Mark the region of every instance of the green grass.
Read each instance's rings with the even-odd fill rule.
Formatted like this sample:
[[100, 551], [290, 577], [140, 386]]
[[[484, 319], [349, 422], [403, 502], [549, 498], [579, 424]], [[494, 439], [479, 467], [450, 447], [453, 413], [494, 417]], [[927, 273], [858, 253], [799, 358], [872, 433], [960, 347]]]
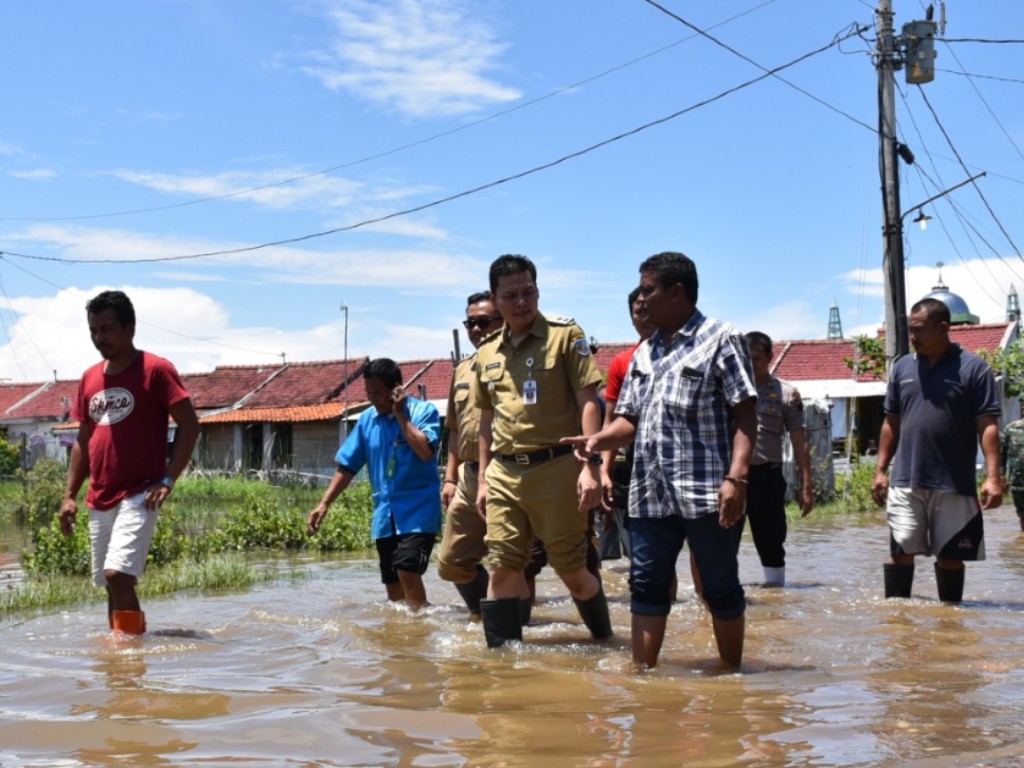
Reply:
[[[283, 578], [297, 579], [306, 577], [303, 570], [288, 568], [261, 567], [251, 563], [249, 558], [241, 554], [224, 554], [198, 561], [182, 560], [163, 567], [149, 569], [139, 581], [138, 594], [143, 599], [189, 590], [200, 590], [205, 592], [234, 591], [248, 588], [256, 584]], [[0, 619], [31, 611], [43, 610], [95, 602], [106, 602], [105, 590], [94, 587], [88, 578], [55, 575], [40, 579], [30, 578], [23, 582], [10, 585], [8, 589], [0, 593]]]

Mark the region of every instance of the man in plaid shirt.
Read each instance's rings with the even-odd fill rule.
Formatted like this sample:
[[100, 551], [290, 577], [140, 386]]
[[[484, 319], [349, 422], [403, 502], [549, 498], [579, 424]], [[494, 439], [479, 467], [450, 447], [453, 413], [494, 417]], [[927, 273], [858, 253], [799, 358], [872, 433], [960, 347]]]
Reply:
[[730, 668], [739, 667], [743, 652], [745, 597], [739, 581], [736, 549], [737, 523], [744, 512], [749, 461], [756, 436], [756, 386], [745, 338], [733, 325], [704, 316], [697, 308], [698, 284], [696, 268], [691, 259], [678, 253], [662, 253], [646, 259], [640, 267], [640, 293], [648, 312], [648, 321], [659, 330], [638, 347], [624, 381], [615, 412], [621, 417], [590, 438], [566, 438], [582, 454], [611, 449], [635, 441], [635, 464], [628, 498], [633, 552], [630, 576], [633, 660], [636, 664], [654, 668], [663, 642], [670, 605], [670, 585], [683, 541], [689, 540], [703, 586], [702, 595], [709, 607], [720, 658]]

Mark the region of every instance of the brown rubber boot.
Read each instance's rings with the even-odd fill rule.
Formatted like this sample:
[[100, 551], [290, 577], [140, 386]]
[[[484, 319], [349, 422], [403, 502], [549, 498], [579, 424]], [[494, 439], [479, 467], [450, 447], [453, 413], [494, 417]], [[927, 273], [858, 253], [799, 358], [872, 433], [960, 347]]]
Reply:
[[120, 610], [113, 611], [113, 629], [126, 634], [135, 635], [142, 635], [146, 630], [146, 625], [144, 612], [140, 611]]

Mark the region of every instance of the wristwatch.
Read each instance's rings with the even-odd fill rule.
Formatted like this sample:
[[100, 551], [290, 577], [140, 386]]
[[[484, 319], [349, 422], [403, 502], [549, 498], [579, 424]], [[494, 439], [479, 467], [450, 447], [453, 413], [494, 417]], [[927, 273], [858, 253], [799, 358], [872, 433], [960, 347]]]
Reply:
[[169, 489], [173, 489], [175, 482], [175, 480], [168, 475], [167, 475], [162, 478], [160, 484]]
[[587, 459], [587, 463], [593, 465], [601, 465], [603, 462], [602, 456], [598, 453], [594, 453], [589, 455]]

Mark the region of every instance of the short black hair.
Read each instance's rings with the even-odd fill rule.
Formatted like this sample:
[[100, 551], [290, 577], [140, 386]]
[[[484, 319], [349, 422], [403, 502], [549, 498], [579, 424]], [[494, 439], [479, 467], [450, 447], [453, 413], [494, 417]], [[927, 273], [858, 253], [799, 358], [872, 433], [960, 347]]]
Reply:
[[525, 272], [529, 272], [535, 284], [536, 282], [537, 272], [534, 264], [528, 257], [517, 254], [505, 254], [497, 258], [491, 265], [489, 272], [489, 280], [491, 293], [496, 295], [499, 277]]
[[951, 322], [951, 314], [948, 305], [944, 302], [935, 298], [924, 298], [913, 305], [911, 309], [911, 314], [924, 311], [930, 320], [934, 320], [940, 322]]
[[124, 292], [116, 290], [102, 292], [87, 302], [86, 307], [87, 315], [96, 315], [108, 309], [113, 309], [119, 323], [123, 326], [134, 325], [136, 321], [134, 308], [130, 299]]
[[364, 370], [363, 375], [364, 380], [374, 378], [381, 380], [387, 387], [392, 388], [402, 384], [403, 380], [401, 369], [396, 362], [388, 358], [378, 358], [368, 362]]
[[640, 294], [640, 287], [638, 286], [631, 291], [628, 296], [628, 305], [630, 316], [632, 316], [633, 306]]
[[471, 306], [475, 304], [487, 301], [493, 301], [492, 293], [486, 289], [485, 291], [481, 291], [471, 294], [467, 298], [467, 307]]
[[753, 331], [745, 334], [748, 343], [748, 347], [760, 347], [770, 359], [772, 356], [772, 340], [767, 334], [757, 331]]
[[698, 277], [695, 263], [688, 257], [681, 253], [675, 252], [662, 252], [646, 259], [640, 266], [640, 272], [650, 272], [654, 274], [659, 284], [664, 288], [668, 288], [677, 283], [681, 283], [686, 291], [687, 297], [692, 304], [696, 305], [698, 300]]

